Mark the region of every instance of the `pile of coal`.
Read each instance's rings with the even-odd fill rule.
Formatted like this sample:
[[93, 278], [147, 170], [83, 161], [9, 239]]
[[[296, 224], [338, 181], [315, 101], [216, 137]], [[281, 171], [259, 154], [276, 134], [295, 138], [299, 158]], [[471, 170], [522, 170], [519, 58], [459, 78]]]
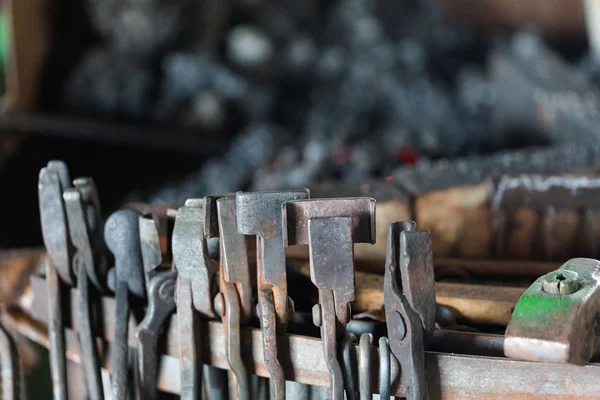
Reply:
[[[64, 84], [62, 104], [66, 111], [135, 121], [197, 128], [198, 134], [208, 131], [233, 133], [230, 151], [205, 162], [201, 169], [184, 181], [164, 188], [152, 196], [154, 200], [167, 202], [189, 196], [251, 188], [260, 189], [306, 186], [322, 180], [358, 181], [394, 175], [399, 167], [417, 165], [424, 169], [436, 160], [495, 152], [504, 148], [548, 144], [548, 138], [535, 134], [521, 135], [518, 140], [502, 131], [498, 110], [506, 91], [505, 82], [499, 82], [491, 61], [496, 53], [541, 49], [546, 58], [556, 57], [535, 34], [525, 33], [499, 40], [471, 28], [446, 22], [437, 1], [357, 0], [308, 1], [292, 0], [208, 0], [199, 4], [190, 0], [86, 0], [88, 14], [101, 40], [100, 47], [85, 54]], [[588, 77], [592, 86], [600, 80], [600, 64], [585, 57], [575, 65], [557, 58], [569, 68]]]

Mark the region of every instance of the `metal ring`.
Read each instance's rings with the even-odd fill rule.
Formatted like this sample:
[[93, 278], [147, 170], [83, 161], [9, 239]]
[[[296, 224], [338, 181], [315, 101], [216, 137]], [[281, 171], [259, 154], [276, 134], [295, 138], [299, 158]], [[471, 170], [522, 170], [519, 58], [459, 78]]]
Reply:
[[378, 342], [379, 346], [379, 386], [380, 400], [389, 400], [390, 396], [391, 367], [389, 342], [387, 337], [381, 337]]
[[359, 360], [359, 376], [360, 398], [362, 400], [372, 400], [372, 388], [371, 381], [372, 377], [371, 370], [371, 355], [373, 340], [373, 335], [369, 333], [363, 333], [360, 338], [358, 362]]
[[350, 332], [346, 332], [342, 342], [342, 368], [344, 376], [344, 382], [346, 394], [348, 400], [358, 400], [358, 394], [354, 372], [355, 361], [353, 358], [353, 348], [357, 341], [356, 336]]

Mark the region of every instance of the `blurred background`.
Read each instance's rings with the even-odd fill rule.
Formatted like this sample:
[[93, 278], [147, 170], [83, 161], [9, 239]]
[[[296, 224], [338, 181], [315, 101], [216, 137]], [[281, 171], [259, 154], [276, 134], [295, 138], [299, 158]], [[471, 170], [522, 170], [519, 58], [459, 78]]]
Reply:
[[[478, 207], [491, 204], [492, 194], [474, 189], [505, 174], [559, 174], [575, 171], [595, 171], [600, 162], [600, 1], [592, 0], [96, 0], [1, 0], [0, 58], [5, 67], [1, 76], [3, 92], [0, 131], [0, 249], [28, 248], [41, 246], [36, 180], [39, 169], [52, 159], [65, 160], [74, 176], [92, 176], [96, 181], [106, 215], [128, 201], [178, 205], [188, 198], [235, 191], [308, 187], [326, 195], [371, 195], [382, 201], [394, 197], [405, 199], [407, 214], [451, 204], [456, 209], [477, 211], [458, 221], [466, 227], [492, 218]], [[435, 230], [436, 216], [418, 222], [420, 226], [433, 229], [434, 251], [443, 256], [490, 256], [488, 243], [473, 243], [474, 234], [454, 242]], [[415, 201], [428, 193], [443, 193], [427, 203]], [[563, 257], [559, 251], [548, 258]]]
[[320, 182], [350, 182], [385, 181], [410, 194], [479, 182], [493, 174], [523, 172], [555, 172], [599, 164], [600, 78], [598, 23], [596, 1], [490, 0], [324, 0], [126, 0], [3, 0], [0, 49], [5, 68], [0, 161], [0, 227], [0, 247], [40, 245], [35, 181], [39, 170], [49, 159], [64, 159], [76, 175], [94, 176], [107, 214], [126, 200], [180, 205], [186, 198], [245, 189], [308, 187]]

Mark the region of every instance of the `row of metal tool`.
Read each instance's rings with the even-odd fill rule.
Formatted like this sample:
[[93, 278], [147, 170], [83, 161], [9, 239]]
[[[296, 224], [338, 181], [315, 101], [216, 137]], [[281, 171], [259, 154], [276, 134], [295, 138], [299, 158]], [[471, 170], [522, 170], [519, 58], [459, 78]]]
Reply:
[[[257, 317], [262, 331], [264, 358], [270, 377], [270, 398], [281, 400], [285, 398], [285, 379], [277, 348], [294, 311], [293, 301], [289, 298], [286, 274], [286, 246], [307, 245], [309, 249], [311, 280], [318, 290], [319, 303], [312, 308], [313, 323], [319, 327], [325, 360], [330, 373], [329, 399], [339, 400], [358, 396], [352, 373], [345, 368], [350, 338], [346, 331], [355, 295], [353, 244], [375, 242], [375, 200], [371, 198], [309, 199], [308, 189], [270, 192], [247, 192], [189, 200], [177, 210], [136, 206], [113, 213], [104, 224], [94, 182], [89, 178], [70, 179], [65, 163], [53, 161], [40, 171], [38, 188], [42, 228], [48, 256], [46, 276], [48, 286], [51, 363], [54, 398], [62, 400], [68, 396], [65, 350], [65, 316], [61, 307], [71, 287], [75, 287], [80, 298], [76, 316], [87, 394], [93, 400], [105, 398], [101, 372], [101, 354], [97, 343], [98, 295], [113, 291], [115, 296], [115, 328], [112, 355], [112, 398], [125, 399], [131, 391], [129, 375], [134, 370], [137, 394], [143, 399], [157, 398], [156, 380], [160, 357], [158, 345], [162, 327], [175, 310], [177, 315], [180, 355], [181, 398], [200, 399], [202, 379], [203, 320], [220, 318], [224, 327], [227, 357], [231, 373], [232, 398], [250, 399], [249, 374], [241, 354], [241, 328]], [[402, 368], [402, 381], [409, 399], [427, 398], [424, 370], [424, 338], [433, 332], [435, 315], [435, 295], [430, 236], [428, 231], [417, 231], [414, 222], [397, 222], [389, 227], [384, 285], [386, 321], [390, 349]], [[131, 350], [128, 344], [130, 311], [142, 308], [147, 304], [146, 312], [135, 333], [138, 346]], [[381, 396], [389, 396], [389, 373], [380, 373]], [[248, 257], [255, 253], [247, 247], [246, 236], [256, 236], [256, 263]], [[381, 351], [382, 371], [389, 371], [389, 352]], [[365, 351], [360, 359], [364, 369], [370, 369], [370, 358]], [[218, 252], [210, 250], [209, 238], [218, 238]], [[129, 361], [130, 351], [137, 355], [134, 369]], [[359, 391], [371, 395], [370, 384]], [[382, 349], [389, 343], [384, 339], [379, 342]], [[254, 293], [258, 298], [258, 307], [254, 303]]]

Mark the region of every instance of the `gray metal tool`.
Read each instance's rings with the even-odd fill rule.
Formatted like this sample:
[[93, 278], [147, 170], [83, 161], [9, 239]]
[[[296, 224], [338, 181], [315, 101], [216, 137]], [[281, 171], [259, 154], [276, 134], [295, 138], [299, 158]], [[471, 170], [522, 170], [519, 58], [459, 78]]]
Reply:
[[229, 365], [233, 374], [233, 383], [232, 388], [234, 392], [232, 398], [243, 400], [249, 400], [251, 394], [248, 373], [241, 355], [241, 326], [248, 321], [252, 313], [252, 293], [251, 280], [245, 238], [242, 234], [238, 233], [236, 217], [236, 196], [227, 196], [217, 200], [217, 210], [221, 251], [219, 282], [220, 291], [215, 298], [214, 306], [217, 312], [221, 316], [225, 334], [226, 352]]
[[0, 324], [0, 348], [1, 398], [3, 400], [19, 400], [23, 397], [22, 386], [22, 375], [20, 359], [16, 343], [8, 331]]
[[257, 236], [257, 273], [260, 323], [263, 335], [264, 353], [265, 362], [270, 375], [271, 399], [281, 400], [285, 399], [285, 377], [277, 353], [277, 334], [282, 334], [286, 331], [289, 318], [290, 302], [288, 298], [285, 256], [285, 251], [283, 244], [282, 206], [289, 201], [309, 198], [309, 191], [305, 190], [244, 193], [239, 191], [236, 195], [237, 217], [237, 229], [241, 234]]
[[82, 354], [82, 361], [88, 395], [91, 400], [99, 400], [104, 399], [104, 395], [101, 374], [100, 358], [93, 328], [93, 315], [92, 304], [95, 298], [91, 284], [100, 289], [106, 273], [106, 262], [102, 252], [100, 237], [102, 226], [99, 214], [99, 203], [93, 181], [88, 178], [79, 178], [74, 181], [75, 188], [69, 188], [64, 191], [63, 196], [68, 222], [69, 233], [71, 242], [76, 250], [72, 259], [72, 267], [77, 277], [77, 286], [80, 298], [78, 303], [77, 316], [79, 323], [79, 338]]
[[139, 365], [140, 387], [139, 395], [141, 399], [148, 400], [154, 400], [157, 396], [157, 381], [160, 357], [158, 350], [158, 342], [161, 329], [169, 317], [175, 309], [175, 300], [174, 295], [177, 276], [177, 271], [165, 271], [159, 272], [152, 276], [148, 290], [148, 307], [144, 318], [138, 327], [136, 332], [138, 364]]
[[372, 387], [372, 369], [373, 371], [371, 355], [373, 346], [373, 335], [370, 333], [365, 333], [360, 336], [358, 359], [359, 379], [360, 400], [371, 400], [373, 392]]
[[74, 249], [71, 244], [69, 236], [66, 213], [62, 196], [64, 190], [71, 186], [68, 169], [64, 163], [59, 161], [51, 161], [40, 171], [38, 183], [38, 187], [40, 214], [43, 238], [47, 250], [46, 273], [48, 284], [49, 325], [50, 347], [50, 361], [54, 400], [66, 400], [68, 396], [68, 389], [65, 352], [66, 350], [64, 332], [65, 325], [62, 310], [63, 297], [66, 293], [64, 285], [73, 285], [74, 281], [71, 266], [71, 262]]
[[290, 201], [286, 203], [284, 211], [284, 245], [309, 244], [311, 280], [319, 290], [319, 303], [313, 307], [313, 323], [320, 327], [325, 357], [330, 373], [330, 400], [343, 400], [344, 392], [343, 376], [338, 355], [338, 342], [344, 335], [346, 325], [350, 318], [350, 303], [355, 300], [354, 259], [353, 243], [375, 243], [375, 200], [371, 198], [341, 198], [337, 199], [321, 199]]
[[428, 231], [416, 231], [416, 224], [411, 221], [393, 223], [389, 226], [384, 287], [385, 308], [389, 342], [392, 352], [400, 364], [402, 371], [402, 378], [406, 391], [407, 400], [422, 400], [427, 398], [427, 386], [425, 378], [424, 343], [426, 334], [433, 331], [435, 319], [435, 290], [431, 257], [431, 239]]
[[170, 258], [170, 234], [178, 211], [164, 206], [159, 206], [137, 205], [145, 212], [139, 219], [139, 225], [141, 248], [147, 291], [148, 291], [151, 278], [156, 274], [161, 266], [171, 265], [172, 261]]
[[207, 318], [216, 318], [213, 308], [213, 301], [216, 290], [216, 285], [214, 281], [217, 268], [216, 262], [209, 258], [207, 246], [207, 238], [217, 236], [218, 232], [215, 204], [216, 198], [206, 197], [201, 199], [193, 199], [187, 200], [184, 207], [180, 207], [175, 222], [172, 241], [174, 263], [178, 273], [176, 292], [178, 325], [180, 349], [181, 399], [199, 399], [202, 392], [202, 360], [200, 339], [202, 334], [200, 316]]
[[507, 357], [530, 361], [564, 363], [584, 365], [589, 362], [600, 344], [597, 327], [600, 309], [600, 261], [586, 258], [576, 258], [568, 261], [560, 268], [537, 279], [525, 292], [515, 306], [511, 320], [507, 326], [504, 343], [504, 352]]
[[380, 400], [390, 400], [391, 368], [390, 350], [389, 343], [387, 337], [381, 337], [378, 342], [379, 346], [379, 392]]
[[344, 384], [347, 400], [359, 400], [359, 392], [356, 386], [356, 381], [358, 380], [355, 373], [356, 367], [356, 362], [354, 348], [357, 341], [356, 336], [347, 330], [342, 341], [342, 368], [344, 376]]
[[115, 303], [115, 343], [112, 363], [113, 369], [113, 395], [116, 400], [126, 399], [128, 394], [128, 360], [129, 356], [128, 335], [131, 297], [145, 298], [146, 290], [140, 242], [139, 225], [140, 213], [130, 210], [119, 210], [112, 214], [105, 223], [104, 235], [107, 246], [113, 254], [115, 259], [114, 275]]

